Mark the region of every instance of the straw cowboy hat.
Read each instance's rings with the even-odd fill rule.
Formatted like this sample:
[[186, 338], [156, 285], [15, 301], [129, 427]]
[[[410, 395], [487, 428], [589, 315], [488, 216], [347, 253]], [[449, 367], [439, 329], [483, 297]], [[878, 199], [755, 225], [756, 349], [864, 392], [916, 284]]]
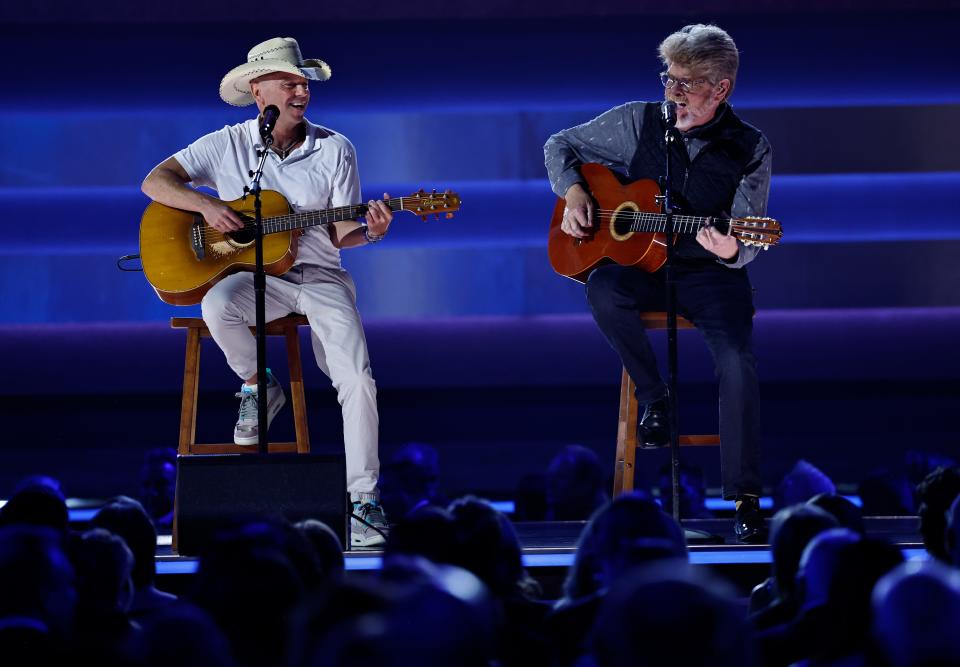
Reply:
[[314, 59], [304, 60], [296, 40], [292, 38], [274, 38], [254, 46], [248, 53], [247, 62], [229, 71], [221, 81], [219, 90], [221, 98], [229, 104], [236, 106], [246, 106], [254, 102], [250, 87], [250, 80], [274, 72], [284, 72], [300, 76], [310, 80], [327, 81], [332, 75], [331, 68], [322, 60]]

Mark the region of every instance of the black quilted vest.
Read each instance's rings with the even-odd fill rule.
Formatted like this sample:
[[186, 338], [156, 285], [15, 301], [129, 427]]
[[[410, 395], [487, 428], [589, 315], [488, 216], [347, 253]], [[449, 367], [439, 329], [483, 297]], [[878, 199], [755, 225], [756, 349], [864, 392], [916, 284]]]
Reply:
[[[703, 139], [708, 142], [691, 162], [683, 141], [673, 141], [671, 147], [671, 188], [675, 208], [684, 214], [711, 216], [729, 215], [741, 176], [753, 157], [756, 147], [762, 136], [758, 130], [740, 120], [729, 106], [724, 104], [718, 109], [716, 118], [708, 124], [689, 131], [684, 136]], [[637, 150], [631, 162], [628, 175], [629, 181], [645, 178], [660, 181], [665, 169], [665, 125], [661, 117], [661, 103], [645, 104], [641, 133]], [[682, 235], [676, 245], [678, 257], [688, 260], [704, 260], [715, 263], [716, 257], [701, 247], [692, 235]]]

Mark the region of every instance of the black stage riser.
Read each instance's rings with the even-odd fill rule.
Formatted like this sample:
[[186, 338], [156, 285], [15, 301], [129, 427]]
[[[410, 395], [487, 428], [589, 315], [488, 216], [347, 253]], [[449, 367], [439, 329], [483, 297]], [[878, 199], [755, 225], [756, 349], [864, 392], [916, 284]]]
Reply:
[[291, 522], [316, 518], [333, 528], [347, 545], [347, 503], [344, 455], [273, 454], [265, 456], [252, 455], [203, 455], [179, 456], [176, 492], [175, 549], [181, 555], [198, 555], [217, 532], [254, 517], [283, 518]]

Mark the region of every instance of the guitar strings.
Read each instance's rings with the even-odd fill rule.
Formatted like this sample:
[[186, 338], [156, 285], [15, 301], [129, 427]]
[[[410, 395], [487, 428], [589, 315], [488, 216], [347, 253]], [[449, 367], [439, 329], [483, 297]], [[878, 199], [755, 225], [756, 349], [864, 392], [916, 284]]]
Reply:
[[[297, 219], [298, 213], [293, 215], [279, 216], [263, 219], [264, 234], [266, 234], [282, 231], [295, 229], [300, 227], [294, 225], [287, 228], [286, 222], [294, 223], [308, 221], [308, 218]], [[213, 243], [228, 239], [227, 234], [205, 224], [200, 230], [200, 236], [203, 241]], [[244, 219], [242, 228], [228, 233], [234, 233], [244, 231], [255, 230], [255, 220]], [[328, 224], [334, 221], [322, 220], [312, 225], [317, 226]]]
[[[665, 218], [666, 214], [639, 211], [623, 210], [618, 211], [605, 209], [597, 209], [596, 212], [602, 217], [611, 218], [620, 216], [636, 220]], [[687, 216], [674, 214], [674, 220], [684, 220], [690, 222], [704, 222], [710, 219], [721, 219], [726, 220], [726, 218], [720, 218], [704, 216]]]
[[[299, 212], [265, 218], [262, 222], [265, 234], [301, 228], [298, 223], [314, 223], [306, 226], [318, 226], [362, 216], [367, 210], [367, 204], [355, 204], [321, 211]], [[228, 238], [227, 234], [205, 224], [200, 231], [201, 242], [214, 243], [223, 241]], [[393, 210], [401, 210], [403, 197], [384, 201]], [[235, 232], [255, 230], [256, 221], [245, 217], [242, 229]], [[399, 208], [393, 209], [398, 201]], [[347, 217], [339, 217], [340, 213]], [[323, 220], [324, 217], [333, 219]]]
[[[667, 215], [660, 213], [653, 213], [640, 211], [624, 210], [617, 211], [605, 209], [596, 209], [597, 217], [602, 220], [611, 220], [617, 218], [633, 223], [653, 223], [654, 228], [661, 225], [665, 225]], [[716, 218], [701, 216], [692, 216], [674, 215], [673, 219], [678, 226], [684, 228], [692, 226], [698, 229]]]
[[[779, 223], [771, 219], [757, 216], [749, 216], [745, 218], [740, 218], [709, 216], [676, 215], [672, 217], [681, 224], [707, 224], [715, 221], [733, 224], [739, 221], [755, 217], [765, 223], [769, 223], [770, 227], [750, 227], [758, 231], [766, 231], [774, 234], [779, 228]], [[612, 219], [618, 217], [635, 221], [651, 221], [664, 222], [667, 214], [628, 210], [622, 210], [596, 209], [598, 217], [602, 219]]]
[[[354, 204], [320, 211], [298, 212], [263, 219], [264, 233], [271, 233], [327, 224], [334, 222], [348, 220], [363, 216], [367, 212], [368, 204]], [[205, 224], [200, 229], [200, 238], [202, 243], [217, 243], [228, 239], [228, 235]], [[419, 196], [413, 197], [394, 197], [383, 201], [392, 211], [399, 211], [404, 210], [404, 200], [419, 199]], [[255, 221], [245, 217], [242, 229], [236, 232], [255, 229]], [[439, 213], [449, 211], [449, 206], [439, 210], [424, 211], [424, 213]], [[441, 195], [432, 195], [446, 200], [448, 196], [456, 196], [448, 192]], [[406, 209], [417, 214], [421, 213], [413, 209]], [[301, 225], [298, 223], [310, 223]]]
[[[696, 231], [715, 222], [723, 222], [734, 228], [738, 229], [738, 234], [745, 234], [754, 237], [762, 237], [766, 243], [775, 243], [782, 235], [778, 223], [769, 227], [755, 227], [747, 226], [747, 230], [742, 229], [743, 225], [736, 224], [737, 218], [725, 218], [702, 216], [673, 215], [677, 227], [676, 231], [680, 233], [687, 233]], [[632, 210], [628, 209], [615, 210], [605, 209], [595, 209], [596, 217], [602, 221], [620, 218], [630, 223], [630, 231], [643, 232], [665, 232], [666, 214]], [[651, 223], [647, 229], [642, 228], [634, 229], [636, 223]], [[776, 222], [768, 219], [764, 222]]]
[[[618, 216], [630, 217], [634, 219], [640, 219], [665, 218], [666, 214], [628, 209], [613, 210], [607, 209], [595, 209], [600, 216], [608, 218]], [[709, 220], [730, 221], [754, 218], [770, 223], [776, 223], [774, 219], [758, 216], [748, 216], [741, 218], [710, 216], [694, 216], [678, 214], [674, 214], [673, 218], [677, 220], [696, 221], [705, 221]]]

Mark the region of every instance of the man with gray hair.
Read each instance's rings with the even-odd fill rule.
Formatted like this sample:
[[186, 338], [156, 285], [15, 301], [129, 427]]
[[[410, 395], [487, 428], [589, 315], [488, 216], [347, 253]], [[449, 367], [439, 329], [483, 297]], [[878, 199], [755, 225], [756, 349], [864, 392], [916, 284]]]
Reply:
[[[672, 141], [670, 187], [675, 208], [685, 214], [705, 216], [762, 216], [766, 212], [771, 170], [771, 147], [762, 133], [737, 117], [728, 102], [735, 84], [740, 54], [731, 37], [716, 25], [689, 25], [665, 38], [658, 51], [666, 70], [659, 75], [666, 92], [664, 102], [630, 102], [607, 111], [591, 121], [552, 135], [545, 145], [545, 161], [553, 191], [567, 202], [561, 231], [579, 240], [593, 235], [597, 211], [579, 166], [596, 162], [620, 174], [627, 181], [662, 178], [666, 162], [666, 125], [661, 112], [666, 101], [676, 104], [676, 128], [682, 141]], [[760, 495], [758, 410], [759, 393], [751, 342], [754, 307], [746, 267], [758, 251], [708, 225], [693, 235], [678, 235], [674, 267], [678, 312], [700, 328], [715, 361], [719, 382], [723, 496], [737, 502], [735, 533], [741, 542], [763, 541], [765, 532], [758, 501]], [[647, 406], [637, 432], [640, 447], [659, 447], [669, 445], [668, 394], [637, 312], [665, 308], [664, 270], [651, 273], [629, 266], [606, 264], [590, 273], [586, 292], [595, 320], [634, 381], [638, 402]]]

